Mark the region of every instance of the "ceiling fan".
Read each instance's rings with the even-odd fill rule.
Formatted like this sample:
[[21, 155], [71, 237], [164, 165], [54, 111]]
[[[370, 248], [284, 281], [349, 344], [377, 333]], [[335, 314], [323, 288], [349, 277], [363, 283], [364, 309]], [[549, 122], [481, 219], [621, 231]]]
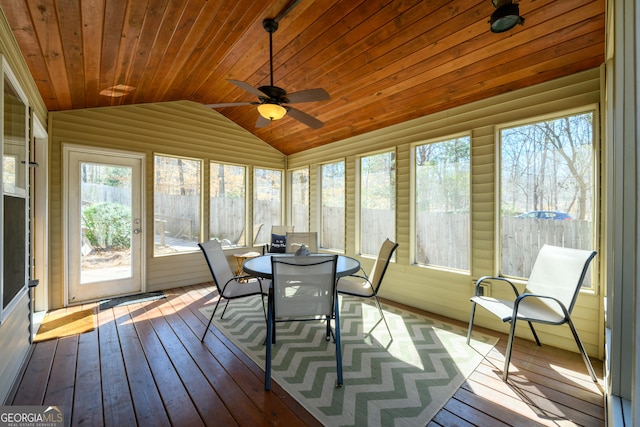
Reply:
[[257, 128], [267, 127], [271, 121], [278, 120], [287, 115], [312, 128], [317, 129], [323, 126], [323, 122], [302, 111], [290, 106], [290, 104], [319, 101], [331, 99], [329, 95], [323, 88], [309, 89], [288, 94], [285, 89], [275, 86], [273, 82], [273, 34], [278, 28], [277, 19], [264, 19], [263, 24], [264, 29], [269, 33], [270, 49], [270, 84], [256, 88], [243, 81], [228, 79], [229, 82], [258, 97], [259, 101], [249, 102], [239, 102], [212, 104], [204, 105], [210, 108], [216, 108], [249, 105], [257, 105], [259, 116], [256, 124]]

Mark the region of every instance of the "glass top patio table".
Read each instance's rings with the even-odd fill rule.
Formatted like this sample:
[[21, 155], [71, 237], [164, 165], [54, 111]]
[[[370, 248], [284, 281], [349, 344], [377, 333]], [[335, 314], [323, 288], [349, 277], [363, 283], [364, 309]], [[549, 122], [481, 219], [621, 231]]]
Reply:
[[[293, 256], [293, 254], [269, 254], [257, 257], [248, 259], [243, 263], [243, 269], [246, 274], [256, 277], [263, 278], [272, 279], [272, 272], [271, 257], [273, 256], [282, 257]], [[338, 255], [336, 267], [336, 276], [339, 277], [347, 276], [356, 273], [360, 268], [360, 264], [358, 260], [342, 255]], [[324, 255], [322, 254], [312, 254], [311, 256]]]

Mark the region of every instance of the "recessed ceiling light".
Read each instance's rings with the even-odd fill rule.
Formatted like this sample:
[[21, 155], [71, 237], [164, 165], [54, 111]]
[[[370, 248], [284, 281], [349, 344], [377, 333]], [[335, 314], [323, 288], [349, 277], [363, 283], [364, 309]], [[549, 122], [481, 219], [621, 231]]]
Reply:
[[124, 96], [135, 90], [136, 88], [132, 86], [122, 85], [124, 84], [120, 84], [113, 86], [103, 90], [102, 90], [99, 95], [111, 97], [115, 98]]

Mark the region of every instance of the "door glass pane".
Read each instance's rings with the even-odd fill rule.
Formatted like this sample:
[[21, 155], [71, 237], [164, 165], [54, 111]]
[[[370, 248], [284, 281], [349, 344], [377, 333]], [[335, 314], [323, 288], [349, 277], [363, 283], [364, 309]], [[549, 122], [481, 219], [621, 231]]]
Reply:
[[128, 278], [132, 277], [131, 246], [131, 216], [132, 182], [133, 171], [131, 167], [113, 166], [81, 162], [80, 167], [81, 188], [80, 192], [81, 228], [81, 269], [80, 280], [82, 284], [108, 280]]

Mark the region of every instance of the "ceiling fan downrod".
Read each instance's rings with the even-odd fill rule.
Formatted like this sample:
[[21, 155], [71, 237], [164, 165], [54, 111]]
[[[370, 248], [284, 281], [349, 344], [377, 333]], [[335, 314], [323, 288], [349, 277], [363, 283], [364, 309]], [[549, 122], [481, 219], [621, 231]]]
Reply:
[[278, 28], [278, 23], [273, 19], [268, 18], [263, 20], [263, 26], [265, 30], [269, 33], [269, 40], [270, 52], [269, 56], [270, 60], [270, 86], [274, 86], [273, 77], [273, 34]]

